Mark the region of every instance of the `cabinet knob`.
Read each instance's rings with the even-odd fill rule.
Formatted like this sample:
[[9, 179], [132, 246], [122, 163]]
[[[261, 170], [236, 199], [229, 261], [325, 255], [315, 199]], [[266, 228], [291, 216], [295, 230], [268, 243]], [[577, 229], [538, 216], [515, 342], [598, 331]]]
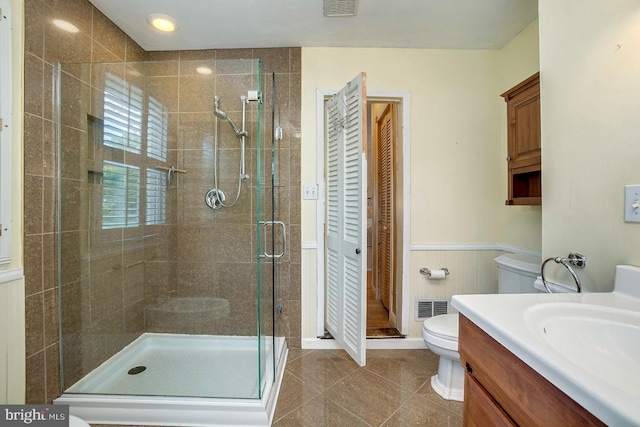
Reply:
[[511, 161], [511, 157], [509, 156], [507, 156], [506, 159], [506, 161]]

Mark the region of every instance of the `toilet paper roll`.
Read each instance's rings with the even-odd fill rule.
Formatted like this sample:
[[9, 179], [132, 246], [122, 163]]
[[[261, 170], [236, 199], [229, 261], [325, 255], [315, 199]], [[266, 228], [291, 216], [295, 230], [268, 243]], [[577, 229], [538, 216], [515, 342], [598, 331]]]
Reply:
[[437, 270], [430, 270], [428, 274], [428, 278], [431, 280], [440, 280], [445, 279], [446, 275], [445, 271], [441, 269]]

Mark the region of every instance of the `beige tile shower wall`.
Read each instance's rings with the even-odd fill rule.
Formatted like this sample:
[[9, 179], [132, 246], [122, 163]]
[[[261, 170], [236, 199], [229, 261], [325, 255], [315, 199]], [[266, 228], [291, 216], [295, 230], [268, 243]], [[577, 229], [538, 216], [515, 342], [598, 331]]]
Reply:
[[[276, 200], [274, 218], [287, 224], [287, 254], [279, 260], [276, 272], [276, 305], [283, 305], [283, 314], [276, 322], [276, 335], [286, 335], [290, 347], [300, 347], [300, 217], [299, 208], [300, 144], [300, 49], [294, 48], [265, 49], [211, 50], [176, 52], [149, 52], [145, 59], [153, 61], [168, 61], [166, 67], [150, 71], [149, 83], [158, 94], [173, 94], [175, 101], [171, 108], [171, 123], [174, 127], [177, 141], [176, 166], [188, 172], [178, 177], [176, 188], [176, 241], [162, 257], [146, 258], [159, 271], [147, 273], [145, 288], [145, 304], [155, 304], [165, 298], [215, 297], [228, 300], [230, 310], [229, 315], [203, 323], [201, 332], [228, 335], [255, 335], [257, 330], [258, 299], [255, 238], [257, 201], [256, 196], [256, 134], [247, 141], [247, 170], [252, 178], [243, 184], [239, 200], [235, 206], [214, 211], [204, 205], [204, 196], [213, 186], [213, 142], [214, 118], [212, 111], [214, 96], [220, 96], [220, 106], [239, 126], [241, 122], [240, 96], [257, 87], [251, 58], [262, 58], [262, 90], [263, 94], [261, 170], [264, 184], [261, 203], [262, 219], [272, 210], [272, 193]], [[229, 202], [235, 198], [239, 160], [239, 142], [229, 125], [219, 120], [220, 166], [218, 180]], [[274, 153], [277, 173], [273, 188], [268, 173], [271, 169], [271, 91], [274, 76], [276, 85], [276, 121], [283, 129], [283, 140], [276, 143]], [[274, 309], [268, 287], [262, 286], [260, 316], [265, 321], [261, 332], [271, 334], [271, 324], [267, 320]], [[193, 332], [193, 325], [179, 320], [172, 325], [172, 332]], [[271, 267], [263, 264], [260, 283], [269, 284], [273, 278]], [[247, 117], [249, 130], [255, 125], [256, 115], [255, 104], [249, 104]], [[212, 68], [215, 72], [208, 77], [196, 73], [195, 68], [202, 65]], [[167, 275], [170, 263], [174, 265], [175, 276]], [[157, 326], [147, 323], [148, 328], [155, 331]]]
[[[105, 62], [140, 61], [144, 59], [164, 59], [162, 53], [147, 54], [86, 0], [64, 0], [53, 2], [38, 0], [25, 0], [24, 130], [24, 225], [27, 344], [27, 403], [47, 403], [60, 394], [57, 307], [55, 203], [56, 150], [54, 139], [52, 92], [53, 65], [57, 62]], [[124, 276], [124, 280], [102, 277], [95, 285], [99, 292], [90, 293], [82, 275], [90, 264], [76, 256], [76, 266], [64, 280], [63, 298], [79, 301], [68, 314], [67, 323], [79, 329], [83, 318], [95, 317], [94, 335], [129, 325], [131, 329], [140, 329], [142, 320], [140, 299], [144, 292], [134, 279], [144, 274], [148, 284], [154, 272], [165, 293], [176, 290], [174, 281], [166, 280], [178, 266], [169, 262], [173, 254], [168, 250], [172, 245], [170, 226], [145, 230], [156, 237], [145, 239], [145, 264], [149, 263], [153, 268], [133, 266], [125, 274], [103, 271], [102, 276]], [[216, 51], [216, 57], [263, 57], [266, 71], [273, 71], [285, 81], [281, 117], [285, 138], [277, 150], [291, 162], [282, 171], [287, 174], [286, 197], [286, 211], [290, 221], [289, 235], [291, 252], [288, 265], [282, 269], [282, 283], [288, 287], [279, 291], [279, 298], [284, 302], [285, 314], [278, 327], [288, 333], [290, 347], [299, 347], [300, 306], [299, 302], [300, 264], [298, 251], [300, 238], [299, 188], [300, 128], [300, 49], [247, 49]], [[114, 282], [124, 290], [123, 300], [115, 305], [125, 306], [132, 301], [131, 307], [120, 317], [101, 305], [100, 288], [110, 296], [109, 288]], [[87, 341], [76, 344], [94, 360], [118, 347], [111, 341]], [[71, 224], [63, 245], [75, 248], [88, 244], [84, 235], [87, 226], [78, 219], [77, 224]], [[120, 265], [125, 268], [139, 258], [138, 235], [125, 235], [131, 242], [122, 241], [120, 249], [126, 258]], [[247, 269], [221, 264], [216, 276], [226, 283], [234, 283], [229, 277], [247, 282]], [[65, 33], [52, 26], [51, 20], [54, 16], [71, 22], [81, 30], [74, 35]], [[149, 81], [148, 90], [152, 90], [154, 84], [165, 92], [177, 94], [177, 82], [158, 77], [155, 82]], [[86, 126], [67, 126], [64, 134], [79, 139], [86, 138]], [[92, 85], [91, 74], [79, 69], [75, 76], [80, 86], [86, 89]], [[78, 375], [87, 366], [70, 364], [66, 366], [71, 375]], [[110, 245], [105, 243], [105, 260], [118, 256]], [[96, 316], [90, 309], [92, 298], [104, 315]], [[80, 178], [69, 182], [77, 187], [76, 196], [85, 184]], [[183, 58], [201, 57], [202, 52], [182, 52]], [[100, 117], [99, 104], [94, 104], [94, 114]], [[166, 58], [175, 58], [174, 52], [166, 54]]]
[[[135, 60], [141, 58], [143, 51], [86, 0], [67, 0], [52, 2], [37, 0], [24, 0], [25, 51], [24, 56], [24, 172], [24, 259], [26, 288], [27, 362], [27, 403], [47, 403], [60, 394], [57, 307], [55, 201], [56, 151], [54, 135], [52, 96], [52, 81], [55, 62], [87, 62]], [[65, 33], [50, 24], [53, 17], [68, 20], [78, 27], [80, 32], [73, 34]], [[69, 237], [64, 245], [76, 246], [82, 243], [78, 226], [70, 226]], [[65, 133], [72, 137], [79, 137], [87, 128], [65, 128]], [[66, 292], [77, 292], [80, 299], [78, 276], [74, 272], [76, 280], [72, 280]], [[89, 88], [87, 76], [77, 75], [84, 81], [78, 87]]]

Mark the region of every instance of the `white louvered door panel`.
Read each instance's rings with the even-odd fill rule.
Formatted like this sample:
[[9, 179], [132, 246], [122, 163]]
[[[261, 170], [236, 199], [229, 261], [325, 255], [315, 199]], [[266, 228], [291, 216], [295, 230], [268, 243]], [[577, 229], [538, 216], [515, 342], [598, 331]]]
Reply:
[[341, 220], [339, 210], [339, 167], [340, 163], [339, 148], [341, 144], [341, 133], [336, 131], [339, 115], [337, 98], [335, 96], [325, 104], [325, 127], [327, 150], [326, 169], [326, 195], [327, 199], [326, 206], [327, 211], [326, 218], [326, 234], [325, 239], [327, 251], [326, 262], [326, 306], [325, 327], [334, 337], [338, 335], [338, 330], [342, 328], [340, 320], [340, 307], [342, 303], [341, 292], [342, 274], [340, 266], [340, 236]]
[[393, 203], [393, 149], [394, 145], [393, 136], [393, 125], [392, 116], [395, 110], [390, 104], [384, 111], [378, 122], [380, 139], [379, 156], [379, 193], [378, 198], [379, 238], [378, 278], [381, 289], [381, 299], [385, 307], [391, 312], [395, 312], [393, 304], [393, 293], [394, 289], [393, 282], [394, 277], [393, 266], [393, 229], [392, 225]]
[[366, 205], [366, 161], [363, 148], [366, 137], [366, 97], [365, 74], [361, 73], [327, 103], [325, 108], [327, 152], [327, 218], [325, 239], [327, 250], [327, 286], [326, 328], [359, 365], [364, 366], [366, 361], [366, 251], [365, 231]]

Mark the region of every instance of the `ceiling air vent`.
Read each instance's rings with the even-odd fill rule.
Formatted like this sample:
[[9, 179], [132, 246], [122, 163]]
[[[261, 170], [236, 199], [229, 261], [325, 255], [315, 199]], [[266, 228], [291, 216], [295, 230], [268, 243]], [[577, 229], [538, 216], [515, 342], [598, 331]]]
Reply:
[[447, 299], [415, 299], [415, 321], [422, 321], [428, 318], [439, 315], [443, 314], [447, 314], [449, 311], [449, 303]]
[[358, 4], [358, 0], [323, 0], [323, 8], [325, 17], [341, 17], [356, 16]]

